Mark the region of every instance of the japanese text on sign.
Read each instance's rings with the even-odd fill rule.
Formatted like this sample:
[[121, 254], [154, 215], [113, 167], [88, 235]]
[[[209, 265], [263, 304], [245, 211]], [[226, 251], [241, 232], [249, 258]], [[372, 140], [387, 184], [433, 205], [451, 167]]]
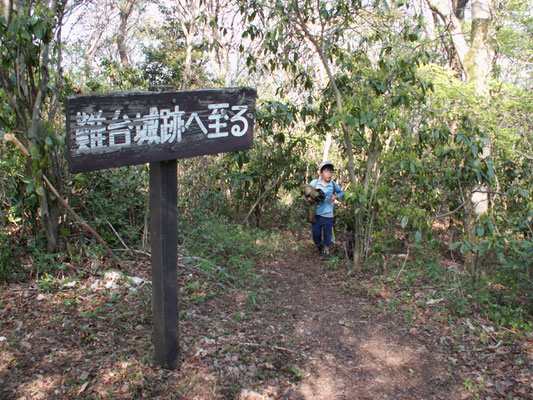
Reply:
[[198, 129], [209, 139], [223, 138], [231, 135], [237, 137], [243, 136], [248, 131], [248, 121], [244, 116], [249, 107], [245, 105], [231, 106], [227, 103], [208, 104], [209, 114], [206, 121], [201, 119], [198, 111], [187, 113], [176, 106], [172, 109], [159, 109], [155, 107], [151, 107], [148, 114], [136, 113], [134, 118], [119, 110], [115, 110], [113, 117], [107, 120], [100, 109], [97, 113], [76, 112], [76, 124], [73, 132], [78, 154], [116, 150], [125, 147], [129, 147], [133, 144], [140, 145], [162, 144], [166, 143], [181, 142], [183, 137], [189, 130]]

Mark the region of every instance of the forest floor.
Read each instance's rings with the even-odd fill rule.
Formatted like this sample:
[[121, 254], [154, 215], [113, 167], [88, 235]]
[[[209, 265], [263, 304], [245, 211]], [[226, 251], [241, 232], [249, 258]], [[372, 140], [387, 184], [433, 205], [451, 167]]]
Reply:
[[[129, 264], [126, 271], [116, 274], [102, 272], [102, 266], [95, 262], [52, 277], [0, 286], [0, 399], [228, 399], [251, 400], [282, 399], [292, 400], [435, 399], [533, 399], [533, 338], [509, 335], [479, 317], [468, 315], [452, 318], [430, 288], [423, 286], [401, 291], [364, 273], [348, 276], [345, 264], [321, 261], [308, 238], [289, 235], [284, 249], [263, 259], [249, 274], [246, 285], [219, 284], [191, 267], [180, 268], [180, 369], [173, 371], [161, 369], [154, 361], [152, 338], [150, 264], [146, 259]], [[28, 263], [29, 273], [37, 274]], [[407, 271], [400, 269], [396, 278]]]

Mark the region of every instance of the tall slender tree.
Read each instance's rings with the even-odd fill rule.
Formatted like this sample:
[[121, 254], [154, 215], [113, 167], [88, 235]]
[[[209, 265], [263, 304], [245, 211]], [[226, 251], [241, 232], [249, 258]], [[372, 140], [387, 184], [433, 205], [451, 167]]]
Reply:
[[[43, 176], [48, 173], [55, 184], [60, 181], [60, 171], [57, 158], [57, 143], [53, 128], [53, 113], [59, 93], [61, 79], [60, 64], [61, 56], [53, 51], [60, 51], [60, 47], [53, 46], [61, 41], [59, 39], [63, 10], [57, 0], [33, 2], [8, 1], [5, 5], [4, 14], [6, 18], [0, 25], [2, 44], [0, 54], [3, 67], [0, 73], [0, 89], [9, 100], [9, 104], [14, 112], [14, 119], [3, 119], [4, 123], [3, 130], [12, 134], [29, 151], [29, 157], [26, 161], [26, 179], [28, 183], [28, 191], [36, 196], [38, 203], [39, 222], [46, 235], [48, 251], [53, 252], [58, 245], [59, 205], [56, 198], [46, 191]], [[51, 86], [51, 74], [57, 77]]]
[[[464, 17], [468, 0], [453, 1], [449, 0], [427, 0], [431, 8], [442, 20], [448, 28], [457, 55], [465, 73], [467, 83], [472, 86], [480, 101], [489, 104], [489, 78], [492, 65], [490, 46], [491, 0], [471, 0], [471, 11], [472, 17], [470, 33], [470, 43], [468, 43], [467, 36], [462, 27], [461, 21]], [[466, 206], [467, 215], [466, 226], [468, 235], [472, 242], [476, 242], [475, 226], [476, 218], [488, 212], [489, 206], [488, 188], [484, 185], [479, 184], [470, 189], [470, 200]], [[487, 141], [483, 147], [483, 156], [487, 158], [490, 154], [490, 145]], [[475, 263], [473, 253], [469, 253], [470, 263], [473, 269]]]
[[137, 2], [136, 0], [126, 0], [119, 5], [119, 19], [120, 23], [117, 32], [117, 46], [120, 59], [121, 63], [123, 67], [130, 67], [130, 61], [128, 55], [128, 49], [126, 43], [126, 37], [128, 30], [128, 21]]

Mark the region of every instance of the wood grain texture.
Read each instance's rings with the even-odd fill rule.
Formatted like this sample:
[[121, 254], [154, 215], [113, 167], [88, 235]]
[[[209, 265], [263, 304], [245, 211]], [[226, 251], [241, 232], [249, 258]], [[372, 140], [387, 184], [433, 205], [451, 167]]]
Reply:
[[82, 95], [70, 96], [67, 100], [66, 122], [67, 132], [68, 163], [70, 172], [74, 173], [153, 162], [163, 161], [216, 153], [244, 150], [252, 148], [256, 93], [255, 89], [245, 87], [230, 89], [205, 89], [193, 91], [172, 91], [157, 93], [127, 92], [97, 95]]

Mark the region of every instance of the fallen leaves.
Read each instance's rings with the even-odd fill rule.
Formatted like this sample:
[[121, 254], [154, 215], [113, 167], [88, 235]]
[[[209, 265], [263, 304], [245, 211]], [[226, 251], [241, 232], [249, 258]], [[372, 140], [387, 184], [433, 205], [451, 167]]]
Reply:
[[89, 383], [88, 381], [83, 384], [82, 385], [78, 390], [76, 394], [78, 396], [80, 396], [86, 389], [90, 382]]
[[[533, 391], [531, 376], [533, 355], [530, 336], [512, 344], [490, 323], [474, 315], [450, 321], [440, 307], [445, 300], [429, 289], [413, 290], [409, 297], [381, 283], [357, 281], [362, 290], [348, 294], [340, 291], [342, 274], [325, 270], [323, 264], [303, 253], [279, 256], [261, 269], [267, 272], [274, 291], [267, 293], [267, 288], [224, 288], [209, 300], [194, 298], [199, 293], [208, 293], [217, 284], [201, 281], [201, 274], [180, 274], [180, 288], [186, 288], [180, 296], [180, 307], [184, 312], [180, 325], [181, 366], [179, 371], [161, 370], [153, 360], [151, 309], [150, 266], [145, 264], [130, 270], [55, 281], [49, 290], [39, 290], [36, 285], [13, 285], [3, 288], [0, 298], [4, 305], [0, 310], [0, 398], [87, 398], [206, 399], [272, 400], [306, 395], [310, 399], [319, 399], [321, 389], [337, 393], [339, 382], [364, 383], [361, 398], [379, 398], [385, 389], [389, 395], [404, 399], [431, 398], [430, 389], [447, 400], [472, 397], [525, 399]], [[261, 299], [252, 308], [249, 301], [252, 290], [261, 291]], [[423, 307], [411, 313], [410, 323], [402, 317], [416, 301]]]

